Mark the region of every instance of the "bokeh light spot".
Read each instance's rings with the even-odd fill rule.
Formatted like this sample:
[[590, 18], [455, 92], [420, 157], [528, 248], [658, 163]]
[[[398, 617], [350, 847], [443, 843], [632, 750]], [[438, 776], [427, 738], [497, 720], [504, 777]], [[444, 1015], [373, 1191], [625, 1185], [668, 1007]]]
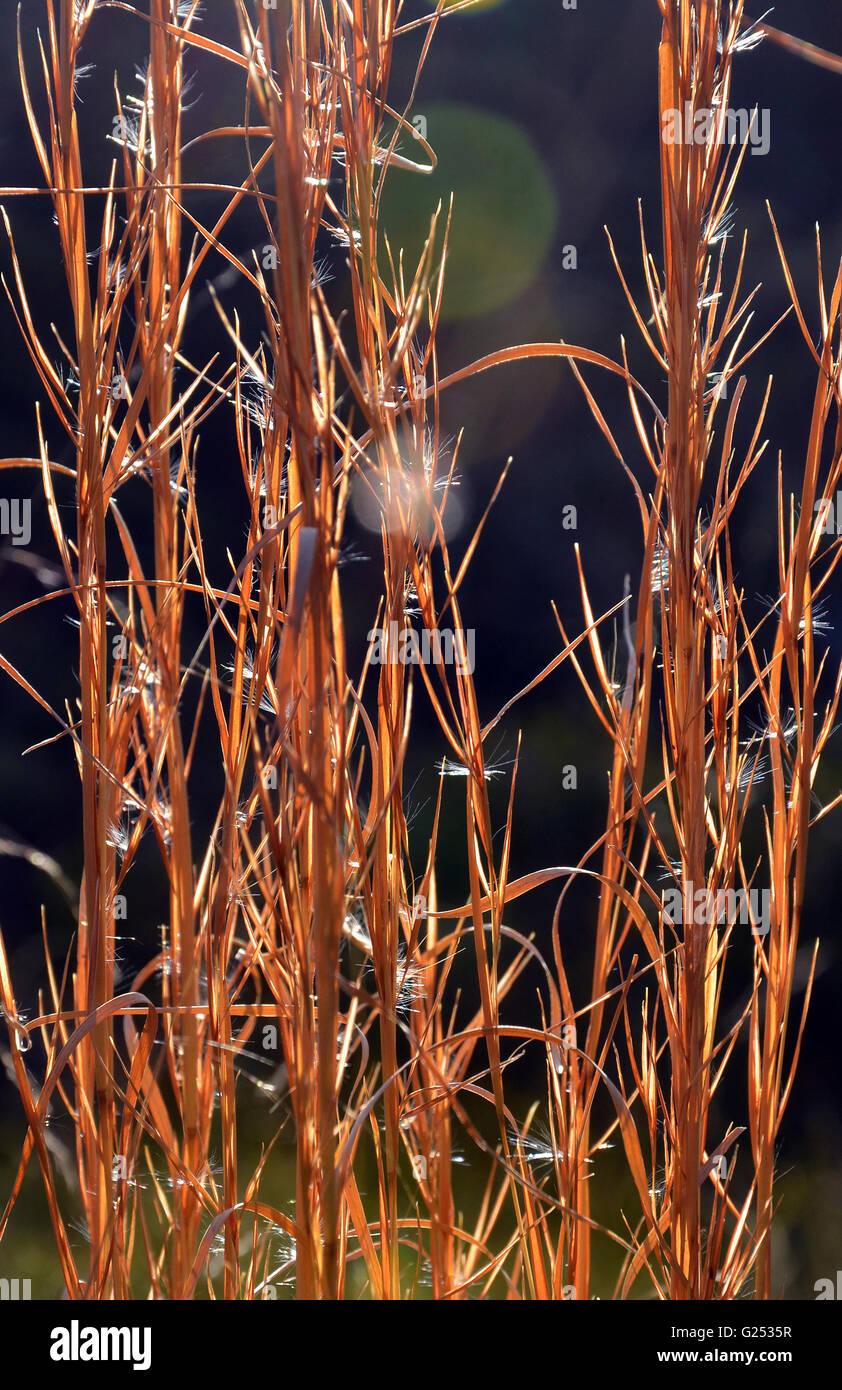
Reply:
[[[524, 130], [505, 117], [466, 105], [440, 104], [418, 112], [426, 121], [426, 136], [439, 161], [435, 172], [429, 176], [398, 169], [388, 172], [381, 209], [381, 227], [387, 233], [394, 256], [403, 247], [405, 269], [412, 277], [438, 203], [442, 202], [444, 220], [452, 192], [455, 200], [449, 244], [442, 316], [453, 319], [473, 317], [494, 310], [518, 297], [538, 276], [553, 239], [557, 220], [557, 200], [545, 165]], [[401, 153], [414, 158], [410, 140], [401, 141]]]

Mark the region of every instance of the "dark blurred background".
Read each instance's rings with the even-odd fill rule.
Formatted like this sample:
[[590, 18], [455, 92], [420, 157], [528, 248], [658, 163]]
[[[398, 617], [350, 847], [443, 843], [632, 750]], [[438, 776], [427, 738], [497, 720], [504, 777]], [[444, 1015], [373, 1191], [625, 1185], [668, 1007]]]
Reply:
[[[434, 177], [395, 171], [382, 210], [391, 241], [416, 253], [437, 201], [455, 196], [449, 279], [438, 349], [442, 375], [507, 344], [561, 339], [617, 357], [624, 334], [632, 370], [663, 407], [667, 385], [645, 349], [611, 263], [606, 226], [637, 302], [645, 306], [638, 215], [639, 202], [650, 250], [660, 260], [657, 0], [585, 0], [568, 10], [557, 0], [500, 0], [442, 21], [412, 107], [440, 160]], [[451, 441], [462, 430], [450, 539], [456, 556], [476, 525], [509, 454], [515, 459], [463, 587], [462, 615], [476, 630], [476, 675], [483, 719], [488, 719], [561, 648], [551, 601], [571, 634], [583, 624], [572, 544], [578, 540], [595, 612], [620, 600], [626, 572], [638, 585], [644, 546], [631, 487], [594, 423], [570, 369], [556, 360], [499, 368], [443, 395], [442, 430]], [[743, 229], [749, 234], [744, 293], [760, 284], [753, 325], [758, 337], [788, 306], [766, 206], [770, 200], [810, 326], [817, 331], [815, 224], [820, 223], [827, 279], [842, 255], [842, 198], [837, 170], [841, 78], [798, 60], [768, 42], [736, 57], [731, 105], [771, 111], [770, 152], [744, 160], [727, 263], [733, 270]], [[830, 815], [813, 832], [802, 946], [820, 937], [819, 969], [798, 1081], [781, 1136], [774, 1283], [784, 1297], [812, 1298], [814, 1282], [842, 1266], [842, 1132], [837, 1054], [842, 969], [837, 887], [839, 820]], [[522, 734], [511, 876], [549, 865], [575, 864], [604, 828], [609, 746], [571, 670], [564, 667], [516, 707], [493, 734], [490, 751], [506, 774], [492, 784], [492, 802], [502, 831], [518, 732]], [[771, 441], [735, 521], [736, 561], [748, 613], [760, 616], [764, 596], [777, 594], [775, 501], [778, 454], [787, 490], [799, 490], [815, 382], [814, 365], [792, 315], [749, 364], [735, 447], [747, 448], [769, 375], [775, 379], [763, 436]], [[67, 742], [22, 757], [25, 748], [55, 733], [46, 715], [2, 676], [0, 838], [48, 852], [77, 890], [81, 851], [78, 778]], [[79, 115], [87, 183], [101, 184], [113, 158], [114, 87], [140, 94], [134, 66], [142, 61], [147, 26], [128, 14], [104, 9], [90, 24]], [[40, 924], [42, 903], [54, 958], [63, 962], [73, 931], [73, 914], [57, 886], [21, 858], [0, 857], [0, 914], [20, 1004], [31, 1017], [45, 980]], [[244, 550], [247, 507], [234, 449], [232, 409], [225, 404], [201, 433], [196, 494], [216, 579], [227, 573], [223, 549]], [[58, 710], [76, 697], [77, 637], [61, 601], [1, 627], [0, 650]], [[72, 331], [48, 198], [5, 198], [36, 323], [47, 340], [52, 322], [68, 342]], [[52, 457], [72, 461], [4, 300], [0, 305], [2, 453], [8, 457], [36, 455], [35, 402], [41, 400]], [[0, 180], [6, 188], [42, 184], [23, 112], [15, 49], [15, 6], [7, 4], [0, 20]], [[0, 551], [4, 612], [60, 584], [49, 525], [35, 475], [5, 475], [7, 493], [32, 487], [32, 545]], [[352, 671], [360, 666], [379, 588], [378, 543], [359, 508], [349, 528], [349, 562], [343, 573]], [[195, 361], [227, 346], [204, 283], [214, 279], [222, 304], [240, 314], [245, 339], [257, 345], [262, 326], [258, 304], [230, 282], [218, 257], [194, 293], [184, 349]], [[186, 136], [242, 118], [243, 94], [239, 75], [194, 49], [187, 60], [194, 79]], [[438, 781], [435, 764], [447, 751], [422, 698], [408, 768], [417, 872], [423, 863]], [[131, 876], [126, 975], [154, 949], [167, 906], [154, 846], [148, 842]], [[465, 901], [463, 782], [446, 784], [439, 864], [440, 894], [447, 905]], [[596, 895], [583, 885], [568, 895], [560, 936], [580, 1004], [586, 1002]], [[842, 19], [822, 0], [791, 0], [776, 7], [769, 21], [820, 46], [842, 52]], [[592, 369], [585, 374], [629, 464], [646, 487], [647, 473], [622, 386]], [[28, 1262], [56, 1282], [35, 1172], [13, 1235]], [[201, 846], [221, 786], [217, 752], [210, 727], [193, 775], [194, 842]], [[20, 1104], [0, 1071], [0, 1200], [5, 1201], [20, 1150]], [[233, 182], [243, 176], [237, 141], [221, 141], [186, 155], [185, 176]], [[551, 888], [514, 903], [507, 920], [547, 949], [556, 893]], [[20, 28], [36, 110], [44, 118], [34, 33], [45, 21], [42, 0], [23, 0]], [[400, 109], [407, 101], [423, 32], [416, 29], [397, 44], [390, 99]], [[120, 494], [144, 559], [150, 560], [150, 493], [140, 481]], [[745, 1046], [741, 1046], [720, 1103], [719, 1123], [745, 1124]], [[266, 240], [254, 211], [245, 207], [227, 227], [227, 242], [244, 260]], [[522, 1116], [543, 1091], [543, 1063], [536, 1055], [511, 1076]], [[726, 1011], [738, 1007], [751, 979], [749, 942], [729, 955]], [[321, 249], [335, 310], [348, 304], [343, 254], [326, 234]], [[229, 0], [208, 0], [202, 29], [237, 46]], [[816, 791], [825, 803], [842, 788], [839, 737], [830, 744]], [[218, 194], [196, 192], [188, 206], [208, 226], [223, 205]], [[596, 1194], [622, 1181], [616, 1151], [593, 1180]], [[533, 1010], [537, 980], [531, 977], [508, 1011]], [[89, 246], [98, 247], [101, 200], [90, 199]], [[762, 834], [762, 788], [757, 791], [749, 836]], [[194, 648], [203, 630], [198, 612], [186, 632], [185, 651]], [[410, 0], [404, 18], [428, 13], [424, 0]], [[577, 508], [577, 531], [561, 525], [568, 506]], [[839, 631], [822, 634], [838, 663]], [[563, 769], [577, 768], [576, 789], [564, 789]], [[4, 237], [0, 259], [7, 281], [12, 260]], [[60, 496], [72, 528], [72, 491]], [[401, 152], [424, 159], [407, 138]]]

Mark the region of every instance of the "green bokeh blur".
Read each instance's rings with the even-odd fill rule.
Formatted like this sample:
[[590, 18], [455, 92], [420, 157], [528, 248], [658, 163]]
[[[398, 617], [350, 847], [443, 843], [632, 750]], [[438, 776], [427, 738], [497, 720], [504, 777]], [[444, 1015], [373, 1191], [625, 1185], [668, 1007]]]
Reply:
[[[447, 246], [447, 276], [443, 302], [444, 319], [469, 318], [496, 310], [521, 295], [539, 274], [553, 239], [557, 223], [557, 200], [549, 175], [528, 134], [511, 120], [492, 111], [462, 104], [436, 104], [413, 116], [435, 152], [438, 164], [431, 176], [393, 168], [386, 178], [381, 208], [381, 224], [393, 250], [403, 247], [405, 271], [410, 277], [421, 256], [437, 205], [442, 204], [437, 250], [440, 255], [443, 231], [452, 194], [455, 206]], [[421, 163], [425, 158], [421, 143], [414, 152], [403, 140], [400, 153]]]

